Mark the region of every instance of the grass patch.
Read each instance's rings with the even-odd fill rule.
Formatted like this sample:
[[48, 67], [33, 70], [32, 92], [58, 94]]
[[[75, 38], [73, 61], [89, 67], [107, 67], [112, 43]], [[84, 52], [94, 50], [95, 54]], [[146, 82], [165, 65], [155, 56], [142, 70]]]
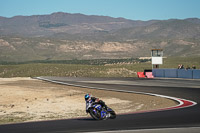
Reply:
[[164, 61], [163, 65], [160, 65], [160, 68], [178, 68], [179, 63], [180, 64], [182, 64], [186, 67], [188, 66], [192, 67], [192, 65], [194, 65], [198, 68], [196, 69], [200, 69], [200, 57], [168, 57], [170, 58], [163, 59], [163, 63]]

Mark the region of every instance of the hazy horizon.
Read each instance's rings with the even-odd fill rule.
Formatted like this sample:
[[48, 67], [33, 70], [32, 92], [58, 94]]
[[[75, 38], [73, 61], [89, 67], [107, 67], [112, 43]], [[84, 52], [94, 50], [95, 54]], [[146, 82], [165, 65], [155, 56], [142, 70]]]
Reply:
[[15, 1], [11, 0], [5, 0], [0, 2], [0, 16], [10, 18], [16, 16], [23, 16], [42, 15], [53, 14], [51, 13], [60, 12], [70, 13], [73, 14], [78, 13], [86, 15], [111, 16], [109, 17], [119, 18], [121, 17], [126, 19], [147, 21], [150, 20], [160, 20], [177, 19], [196, 18], [200, 18], [200, 7], [199, 9], [200, 1], [198, 0], [159, 0], [120, 0], [108, 0], [110, 1], [103, 0], [99, 1], [89, 0], [55, 0], [41, 0], [43, 1], [37, 0], [34, 1], [20, 0]]

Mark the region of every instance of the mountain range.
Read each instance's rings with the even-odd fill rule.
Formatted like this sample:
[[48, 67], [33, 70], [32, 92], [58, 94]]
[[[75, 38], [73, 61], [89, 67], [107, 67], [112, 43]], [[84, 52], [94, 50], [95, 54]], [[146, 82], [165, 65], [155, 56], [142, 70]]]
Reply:
[[142, 21], [131, 20], [123, 18], [115, 18], [107, 16], [101, 16], [78, 14], [72, 14], [59, 12], [48, 15], [18, 16], [15, 16], [11, 18], [0, 17], [0, 61], [14, 61], [47, 60], [58, 60], [81, 59], [91, 59], [114, 58], [130, 58], [150, 56], [150, 50], [154, 48], [162, 48], [164, 51], [164, 56], [200, 56], [200, 19], [196, 18], [191, 18], [180, 20], [181, 19], [158, 20]]

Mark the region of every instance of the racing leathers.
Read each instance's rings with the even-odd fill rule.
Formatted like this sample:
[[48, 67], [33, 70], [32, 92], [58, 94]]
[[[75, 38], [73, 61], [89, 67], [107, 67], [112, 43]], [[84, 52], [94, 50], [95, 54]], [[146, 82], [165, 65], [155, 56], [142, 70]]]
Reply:
[[98, 99], [100, 98], [92, 97], [86, 101], [86, 113], [88, 113], [88, 104], [99, 104], [103, 107], [101, 108], [105, 108], [107, 111], [107, 105], [105, 104], [106, 103], [101, 100]]

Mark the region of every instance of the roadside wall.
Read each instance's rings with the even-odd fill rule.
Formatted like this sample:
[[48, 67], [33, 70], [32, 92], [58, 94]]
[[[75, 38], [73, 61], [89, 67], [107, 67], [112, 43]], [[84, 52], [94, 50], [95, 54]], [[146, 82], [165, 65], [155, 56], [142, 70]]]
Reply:
[[152, 70], [154, 77], [158, 77], [173, 78], [180, 78], [195, 79], [200, 79], [200, 70], [198, 69], [188, 69], [190, 70], [182, 69], [154, 69]]

